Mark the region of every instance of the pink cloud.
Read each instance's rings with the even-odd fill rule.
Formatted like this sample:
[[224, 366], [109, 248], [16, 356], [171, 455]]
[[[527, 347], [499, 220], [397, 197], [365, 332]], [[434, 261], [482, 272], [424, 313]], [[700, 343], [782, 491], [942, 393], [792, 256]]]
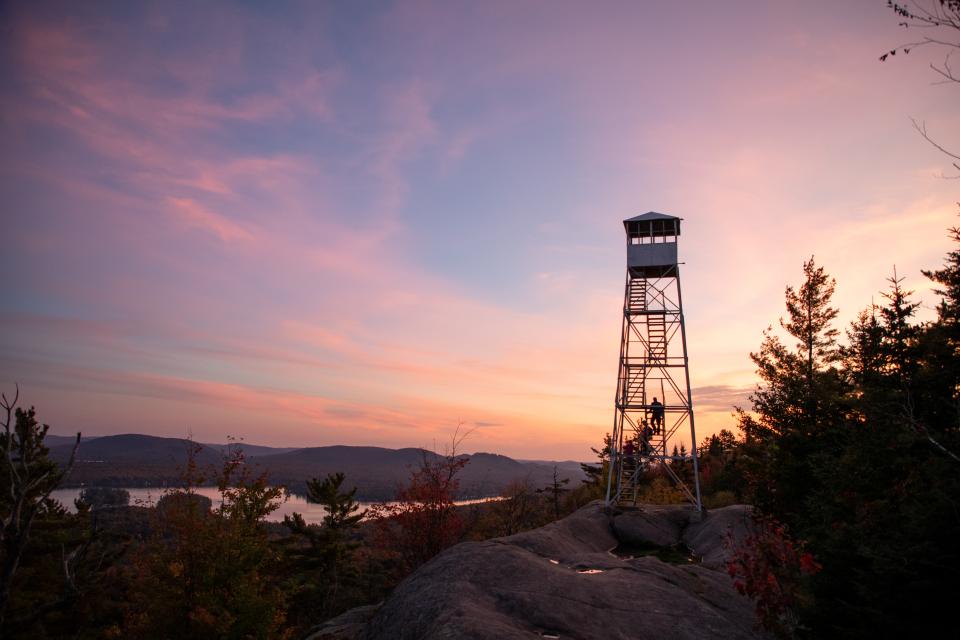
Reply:
[[[471, 439], [471, 448], [501, 450], [508, 445], [531, 456], [545, 454], [541, 444], [547, 438], [563, 438], [565, 424], [558, 421], [530, 416], [507, 410], [474, 410], [442, 401], [409, 399], [387, 406], [261, 387], [214, 382], [209, 380], [124, 371], [71, 367], [44, 367], [42, 371], [27, 361], [16, 363], [23, 376], [24, 399], [44, 407], [44, 419], [55, 424], [55, 431], [64, 431], [85, 424], [100, 425], [87, 431], [92, 436], [119, 429], [129, 432], [131, 423], [151, 433], [183, 437], [187, 432], [202, 440], [224, 440], [228, 434], [259, 442], [306, 446], [329, 444], [374, 444], [400, 446], [427, 446], [446, 439], [460, 420], [492, 423]], [[76, 398], [69, 413], [58, 410], [64, 398]]]
[[224, 216], [207, 209], [192, 200], [185, 198], [168, 198], [168, 203], [173, 214], [189, 227], [207, 231], [219, 237], [225, 243], [241, 242], [254, 242], [254, 236], [245, 228], [233, 222]]
[[[65, 256], [84, 278], [54, 273], [39, 289], [43, 304], [77, 308], [77, 315], [130, 318], [129, 324], [29, 318], [15, 323], [16, 354], [43, 354], [23, 364], [55, 405], [62, 392], [90, 423], [118, 427], [124, 417], [163, 430], [194, 423], [214, 434], [226, 424], [254, 430], [276, 417], [276, 444], [335, 442], [427, 443], [458, 420], [498, 423], [478, 435], [478, 445], [543, 457], [561, 449], [582, 456], [611, 422], [621, 287], [619, 216], [658, 207], [688, 219], [681, 245], [694, 383], [704, 389], [702, 430], [730, 426], [724, 389], [750, 385], [749, 350], [759, 344], [759, 331], [782, 313], [782, 286], [796, 280], [800, 261], [815, 251], [842, 282], [838, 297], [846, 314], [865, 303], [893, 261], [912, 270], [936, 265], [946, 245], [929, 239], [952, 221], [953, 197], [895, 161], [907, 148], [885, 119], [906, 103], [856, 62], [873, 41], [849, 36], [818, 53], [822, 40], [794, 27], [784, 35], [749, 28], [746, 41], [734, 43], [715, 25], [702, 30], [682, 19], [684, 37], [707, 43], [687, 51], [665, 46], [660, 27], [629, 12], [542, 12], [533, 7], [472, 7], [465, 12], [434, 4], [401, 3], [376, 28], [377, 46], [404, 54], [387, 62], [389, 85], [350, 77], [351, 68], [314, 63], [331, 45], [320, 37], [288, 41], [290, 66], [253, 79], [246, 44], [251, 24], [273, 36], [271, 20], [254, 21], [242, 9], [214, 10], [202, 45], [157, 54], [126, 42], [124, 31], [107, 21], [95, 30], [21, 22], [14, 32], [25, 92], [2, 98], [12, 131], [43, 127], [58, 138], [58, 150], [41, 157], [27, 140], [0, 162], [5, 175], [27, 178], [70, 196], [62, 216], [82, 215], [92, 234], [32, 234], [20, 244], [39, 255]], [[549, 222], [534, 220], [538, 240], [510, 249], [525, 254], [508, 286], [513, 300], [441, 272], [416, 252], [405, 220], [441, 179], [452, 181], [475, 149], [508, 155], [517, 151], [510, 134], [538, 126], [543, 105], [571, 155], [540, 158], [566, 202]], [[92, 160], [65, 169], [44, 163], [74, 145]], [[96, 270], [106, 245], [143, 261]], [[160, 34], [176, 25], [155, 8], [148, 27]], [[582, 168], [583, 181], [560, 184]], [[508, 249], [491, 247], [491, 262]], [[365, 104], [350, 104], [360, 88]]]
[[422, 82], [416, 81], [403, 86], [394, 87], [385, 91], [383, 116], [385, 131], [374, 138], [366, 155], [360, 159], [363, 166], [369, 166], [372, 173], [382, 184], [378, 208], [391, 216], [395, 216], [406, 198], [409, 188], [402, 170], [404, 164], [414, 159], [424, 147], [434, 142], [438, 131], [437, 125], [431, 114], [431, 106], [428, 96], [428, 90]]

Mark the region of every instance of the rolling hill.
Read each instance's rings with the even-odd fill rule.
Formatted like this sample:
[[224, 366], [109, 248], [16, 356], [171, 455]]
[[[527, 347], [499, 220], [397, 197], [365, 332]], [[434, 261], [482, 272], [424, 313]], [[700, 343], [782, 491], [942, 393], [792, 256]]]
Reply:
[[[287, 485], [293, 492], [304, 493], [306, 479], [340, 471], [346, 473], [346, 486], [356, 486], [358, 499], [369, 500], [391, 499], [400, 485], [409, 477], [411, 469], [424, 459], [433, 460], [438, 458], [437, 454], [417, 448], [393, 449], [357, 446], [331, 446], [296, 449], [266, 447], [241, 443], [227, 445], [201, 444], [194, 459], [200, 469], [214, 469], [221, 464], [224, 451], [229, 447], [241, 447], [244, 451], [248, 464], [267, 473], [272, 483]], [[134, 487], [176, 485], [186, 463], [190, 442], [184, 439], [164, 438], [135, 434], [125, 434], [82, 441], [75, 466], [64, 486], [98, 485]], [[542, 487], [552, 481], [554, 463], [547, 461], [519, 461], [498, 454], [477, 453], [468, 455], [469, 462], [460, 473], [460, 499], [498, 495], [512, 481], [525, 480], [535, 487]], [[575, 462], [557, 463], [561, 478], [569, 478], [576, 484], [583, 476]], [[69, 443], [51, 446], [51, 455], [60, 462], [66, 462], [72, 447]]]

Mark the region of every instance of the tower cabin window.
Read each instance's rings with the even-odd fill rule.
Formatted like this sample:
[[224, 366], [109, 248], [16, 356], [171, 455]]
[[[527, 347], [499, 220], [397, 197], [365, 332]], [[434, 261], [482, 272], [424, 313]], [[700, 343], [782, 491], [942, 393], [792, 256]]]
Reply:
[[636, 221], [628, 222], [628, 244], [648, 244], [658, 242], [675, 242], [679, 232], [679, 219], [671, 218]]

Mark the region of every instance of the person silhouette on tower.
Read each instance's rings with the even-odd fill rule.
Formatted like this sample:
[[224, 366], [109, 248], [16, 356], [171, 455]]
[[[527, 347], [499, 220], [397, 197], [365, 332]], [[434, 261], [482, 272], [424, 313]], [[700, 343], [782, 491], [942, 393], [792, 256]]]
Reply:
[[651, 425], [653, 428], [655, 434], [659, 434], [662, 430], [664, 418], [664, 406], [659, 402], [657, 397], [654, 397], [652, 403], [650, 404], [651, 416]]

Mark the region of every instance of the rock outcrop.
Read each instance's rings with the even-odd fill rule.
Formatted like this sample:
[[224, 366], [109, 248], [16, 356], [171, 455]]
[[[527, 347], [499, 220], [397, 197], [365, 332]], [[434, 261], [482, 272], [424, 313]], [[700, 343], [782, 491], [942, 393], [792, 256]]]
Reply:
[[724, 536], [742, 537], [750, 510], [740, 505], [714, 510], [702, 518], [685, 506], [650, 506], [610, 515], [596, 502], [564, 519], [536, 530], [483, 542], [464, 543], [445, 551], [406, 579], [365, 624], [350, 624], [349, 635], [325, 635], [322, 627], [312, 638], [350, 637], [380, 640], [465, 638], [507, 640], [536, 637], [589, 640], [709, 638], [742, 639], [763, 637], [754, 628], [753, 603], [737, 594], [724, 570]]

